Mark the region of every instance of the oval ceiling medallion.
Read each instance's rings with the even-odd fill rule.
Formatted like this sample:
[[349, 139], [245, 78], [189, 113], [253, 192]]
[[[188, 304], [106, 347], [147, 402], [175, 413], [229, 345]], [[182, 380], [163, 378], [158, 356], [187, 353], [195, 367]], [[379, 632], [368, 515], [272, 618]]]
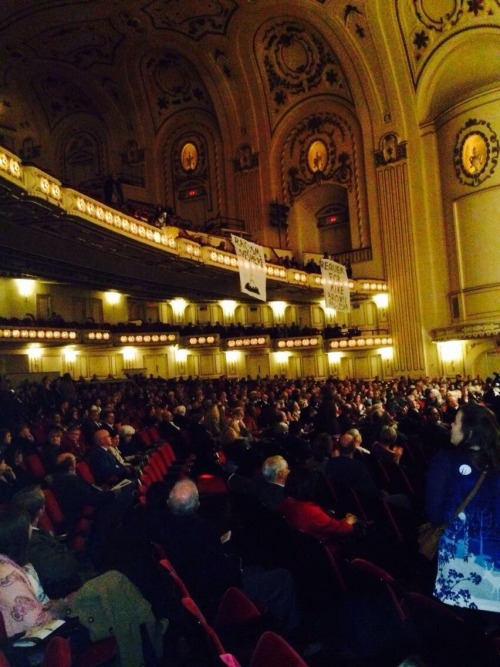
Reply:
[[415, 12], [417, 17], [427, 28], [435, 30], [439, 32], [454, 25], [458, 20], [462, 13], [463, 0], [414, 0]]

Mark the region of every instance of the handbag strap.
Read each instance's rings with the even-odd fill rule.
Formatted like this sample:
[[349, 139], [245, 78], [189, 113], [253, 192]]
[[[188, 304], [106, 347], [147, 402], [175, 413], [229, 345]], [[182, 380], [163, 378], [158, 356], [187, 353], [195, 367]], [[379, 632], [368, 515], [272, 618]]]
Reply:
[[484, 480], [488, 472], [487, 467], [482, 473], [476, 482], [474, 486], [470, 492], [467, 496], [462, 502], [456, 510], [452, 518], [448, 521], [446, 525], [448, 525], [455, 520], [458, 515], [463, 511], [472, 500], [478, 491]]

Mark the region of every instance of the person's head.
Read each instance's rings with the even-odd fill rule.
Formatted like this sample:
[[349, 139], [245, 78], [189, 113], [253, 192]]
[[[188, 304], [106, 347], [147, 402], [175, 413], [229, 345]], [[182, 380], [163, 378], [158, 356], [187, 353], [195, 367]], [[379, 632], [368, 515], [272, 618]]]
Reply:
[[21, 566], [27, 564], [27, 549], [31, 533], [31, 527], [30, 518], [28, 514], [25, 510], [18, 506], [11, 505], [0, 513], [0, 552]]
[[389, 426], [384, 426], [381, 431], [379, 441], [383, 444], [390, 446], [395, 444], [397, 439], [397, 431], [395, 427]]
[[315, 496], [316, 480], [316, 476], [314, 472], [303, 468], [298, 468], [292, 471], [291, 471], [286, 480], [285, 487], [285, 496], [290, 497], [303, 502], [313, 501]]
[[65, 473], [76, 473], [76, 458], [73, 453], [68, 452], [64, 452], [58, 456], [56, 462], [58, 471]]
[[346, 433], [351, 436], [352, 436], [354, 442], [354, 446], [357, 447], [361, 446], [362, 440], [362, 436], [359, 430], [352, 428], [354, 429], [349, 429]]
[[286, 460], [280, 455], [265, 458], [262, 468], [262, 475], [266, 481], [283, 486], [290, 471]]
[[107, 410], [103, 412], [102, 419], [104, 422], [111, 425], [114, 424], [115, 419], [115, 415], [113, 411], [111, 410]]
[[40, 515], [45, 507], [45, 497], [39, 485], [33, 485], [20, 489], [12, 498], [11, 504], [24, 510], [28, 514], [30, 521], [33, 526], [37, 525]]
[[131, 441], [132, 438], [135, 433], [135, 429], [131, 425], [125, 424], [120, 428], [119, 433], [120, 438], [127, 443]]
[[56, 447], [60, 447], [61, 445], [62, 435], [62, 431], [59, 429], [55, 428], [50, 430], [47, 437], [48, 443], [49, 444]]
[[111, 439], [112, 447], [117, 448], [119, 447], [120, 441], [120, 437], [118, 433], [115, 433], [117, 434], [111, 436]]
[[75, 425], [75, 426], [70, 427], [67, 432], [67, 437], [70, 441], [71, 443], [78, 444], [80, 440], [81, 435], [81, 431], [80, 427]]
[[352, 457], [353, 454], [356, 448], [354, 436], [346, 431], [341, 437], [339, 443], [339, 453], [341, 456]]
[[112, 444], [111, 436], [109, 432], [105, 429], [100, 429], [95, 432], [94, 438], [94, 443], [96, 446], [100, 446], [105, 448], [109, 448]]
[[1, 429], [0, 432], [0, 447], [7, 447], [11, 445], [12, 441], [12, 434], [10, 430], [8, 429]]
[[191, 479], [183, 479], [176, 483], [171, 490], [168, 496], [167, 504], [170, 511], [175, 515], [186, 515], [193, 514], [199, 508], [199, 493], [196, 485]]
[[492, 466], [496, 470], [500, 470], [500, 435], [498, 423], [493, 413], [487, 408], [474, 403], [470, 403], [462, 406], [458, 412], [451, 428], [451, 442], [456, 445], [470, 450], [474, 463], [481, 469], [488, 465]]
[[323, 433], [319, 433], [314, 439], [312, 445], [313, 455], [316, 460], [321, 461], [326, 457], [330, 457], [332, 455], [333, 447], [333, 440], [330, 434], [325, 432]]

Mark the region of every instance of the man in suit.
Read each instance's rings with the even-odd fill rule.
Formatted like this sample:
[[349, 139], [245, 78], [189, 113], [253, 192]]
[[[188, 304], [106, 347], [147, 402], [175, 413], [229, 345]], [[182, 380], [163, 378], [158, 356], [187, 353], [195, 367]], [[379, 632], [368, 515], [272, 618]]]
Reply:
[[250, 494], [256, 497], [263, 506], [273, 511], [277, 511], [280, 505], [285, 498], [284, 489], [286, 479], [290, 471], [287, 461], [281, 455], [277, 455], [266, 458], [262, 467], [262, 476], [253, 481], [249, 490]]
[[88, 462], [97, 483], [100, 485], [107, 483], [114, 483], [129, 477], [130, 473], [128, 468], [118, 462], [109, 449], [112, 445], [112, 438], [108, 431], [104, 429], [98, 429], [94, 436], [94, 443], [89, 452], [88, 457]]

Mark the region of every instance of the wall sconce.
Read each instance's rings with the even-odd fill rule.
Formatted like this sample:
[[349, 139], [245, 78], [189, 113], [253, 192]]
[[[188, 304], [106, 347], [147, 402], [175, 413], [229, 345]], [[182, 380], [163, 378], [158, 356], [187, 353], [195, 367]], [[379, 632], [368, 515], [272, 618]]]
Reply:
[[42, 350], [39, 346], [35, 344], [28, 349], [28, 356], [31, 362], [32, 361], [37, 361], [41, 359], [42, 355]]
[[107, 292], [106, 291], [104, 295], [106, 302], [110, 305], [114, 306], [119, 303], [121, 298], [121, 294], [117, 292], [111, 291]]
[[36, 282], [35, 280], [27, 279], [16, 279], [17, 287], [20, 295], [26, 299], [32, 296], [34, 292], [35, 288]]
[[268, 303], [273, 312], [276, 322], [284, 322], [284, 315], [287, 307], [287, 303], [283, 301], [272, 301]]
[[174, 314], [177, 320], [181, 320], [184, 316], [184, 312], [187, 306], [187, 301], [182, 298], [177, 298], [169, 301], [170, 303]]
[[380, 348], [380, 354], [382, 359], [386, 361], [389, 361], [393, 359], [393, 347], [384, 347]]
[[330, 368], [330, 371], [333, 376], [340, 376], [340, 361], [343, 356], [342, 352], [328, 352], [327, 357], [328, 355], [328, 360]]
[[326, 306], [325, 300], [323, 298], [319, 303], [325, 314], [326, 323], [334, 323], [336, 318], [336, 310], [332, 308]]
[[439, 343], [438, 344], [441, 360], [445, 363], [449, 363], [461, 360], [463, 356], [463, 345], [462, 341], [457, 341], [453, 340]]
[[218, 302], [222, 308], [225, 319], [233, 319], [234, 315], [237, 304], [238, 305], [236, 301], [232, 300], [222, 300]]
[[378, 294], [373, 294], [372, 298], [376, 305], [378, 309], [385, 309], [388, 307], [389, 295], [386, 293], [380, 293]]
[[125, 363], [126, 368], [131, 368], [132, 363], [136, 362], [135, 361], [135, 357], [137, 350], [135, 347], [124, 347], [122, 351], [123, 356], [123, 360]]
[[228, 363], [233, 363], [237, 361], [240, 356], [240, 352], [236, 350], [228, 350], [230, 351], [226, 351], [226, 359]]
[[75, 362], [77, 358], [78, 352], [77, 350], [70, 348], [65, 348], [63, 352], [65, 361], [67, 364], [71, 364]]
[[185, 363], [187, 359], [188, 354], [188, 350], [186, 349], [180, 348], [176, 348], [175, 351], [175, 358], [178, 363]]

